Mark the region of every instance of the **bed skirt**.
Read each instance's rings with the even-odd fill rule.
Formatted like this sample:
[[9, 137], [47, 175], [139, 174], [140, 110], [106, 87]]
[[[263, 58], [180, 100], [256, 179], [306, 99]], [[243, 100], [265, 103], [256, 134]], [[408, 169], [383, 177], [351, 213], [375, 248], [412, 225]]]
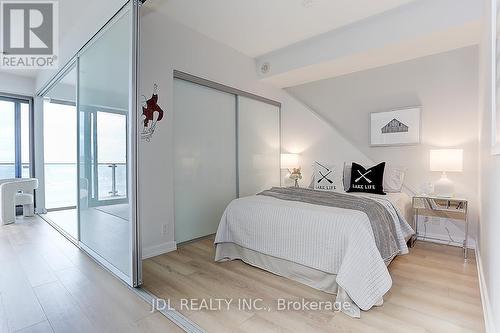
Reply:
[[[336, 281], [337, 275], [328, 273], [296, 263], [283, 259], [267, 255], [238, 245], [233, 243], [220, 243], [216, 244], [215, 261], [220, 262], [238, 259], [248, 264], [259, 268], [280, 276], [290, 279], [327, 293], [336, 295], [335, 301], [341, 303], [348, 302], [349, 306], [345, 308], [343, 306], [341, 311], [352, 317], [360, 318], [360, 309], [351, 299], [343, 289], [339, 287]], [[377, 306], [382, 305], [383, 300], [381, 299]]]

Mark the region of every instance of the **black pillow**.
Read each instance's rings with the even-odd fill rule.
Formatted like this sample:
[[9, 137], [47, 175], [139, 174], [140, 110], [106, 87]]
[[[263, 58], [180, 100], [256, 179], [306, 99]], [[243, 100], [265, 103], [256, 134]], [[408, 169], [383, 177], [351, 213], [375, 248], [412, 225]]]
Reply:
[[383, 178], [385, 166], [385, 162], [383, 162], [370, 168], [366, 169], [362, 166], [358, 164], [353, 162], [352, 165], [351, 177], [349, 190], [346, 192], [362, 192], [385, 195], [386, 193], [383, 192]]

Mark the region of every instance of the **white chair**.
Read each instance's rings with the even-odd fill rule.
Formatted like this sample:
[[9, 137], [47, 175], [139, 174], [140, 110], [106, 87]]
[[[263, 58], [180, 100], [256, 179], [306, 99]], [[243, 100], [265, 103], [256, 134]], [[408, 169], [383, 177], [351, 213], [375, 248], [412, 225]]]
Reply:
[[33, 191], [38, 188], [38, 180], [34, 178], [29, 178], [25, 179], [19, 178], [14, 179], [6, 179], [0, 180], [0, 224], [9, 224], [15, 222], [15, 215], [16, 205], [23, 205], [23, 216], [34, 216], [34, 208]]

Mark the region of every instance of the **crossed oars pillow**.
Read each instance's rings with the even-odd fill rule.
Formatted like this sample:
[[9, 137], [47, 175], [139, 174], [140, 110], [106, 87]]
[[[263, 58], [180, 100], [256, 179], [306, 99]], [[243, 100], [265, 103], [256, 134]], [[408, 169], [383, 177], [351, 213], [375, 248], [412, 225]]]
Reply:
[[313, 182], [315, 190], [330, 191], [341, 191], [341, 169], [337, 165], [333, 165], [316, 161], [314, 164], [314, 176]]
[[351, 176], [350, 187], [347, 192], [362, 192], [378, 194], [385, 194], [383, 190], [383, 180], [385, 165], [385, 161], [370, 168], [365, 168], [359, 164], [352, 162]]

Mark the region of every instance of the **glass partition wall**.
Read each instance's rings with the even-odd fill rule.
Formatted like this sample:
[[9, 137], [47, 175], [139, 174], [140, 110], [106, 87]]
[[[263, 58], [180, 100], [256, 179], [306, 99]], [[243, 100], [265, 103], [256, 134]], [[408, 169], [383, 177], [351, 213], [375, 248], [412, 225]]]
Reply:
[[130, 197], [128, 192], [127, 175], [129, 157], [127, 151], [129, 112], [131, 61], [130, 55], [131, 47], [131, 28], [130, 11], [124, 11], [111, 26], [79, 56], [79, 94], [78, 98], [79, 120], [78, 134], [80, 143], [79, 160], [80, 188], [82, 193], [79, 200], [80, 214], [80, 241], [88, 249], [114, 266], [120, 274], [129, 276], [131, 268], [130, 253]]
[[130, 1], [88, 42], [40, 95], [44, 98], [44, 172], [47, 218], [68, 236], [72, 237], [82, 249], [131, 286], [141, 285], [141, 269], [138, 231], [136, 190], [137, 178], [136, 150], [137, 146], [137, 57], [138, 1]]

